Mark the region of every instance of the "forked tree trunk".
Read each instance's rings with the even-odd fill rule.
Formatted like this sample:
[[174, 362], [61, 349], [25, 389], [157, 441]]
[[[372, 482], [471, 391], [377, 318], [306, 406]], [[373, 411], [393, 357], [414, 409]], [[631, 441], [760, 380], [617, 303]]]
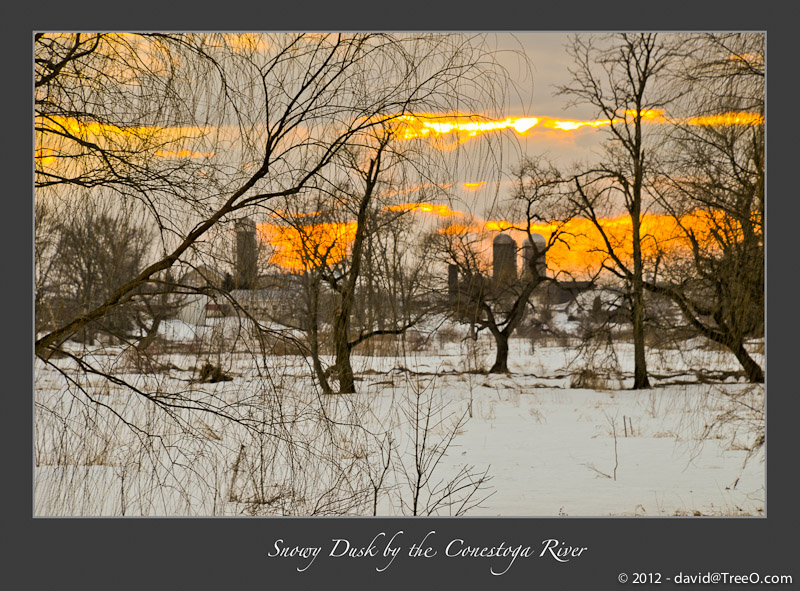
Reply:
[[364, 195], [360, 198], [358, 213], [356, 220], [357, 227], [351, 250], [351, 264], [345, 280], [339, 292], [340, 298], [339, 307], [335, 314], [334, 325], [335, 370], [339, 381], [339, 393], [355, 393], [354, 376], [350, 359], [351, 347], [349, 340], [350, 317], [354, 303], [357, 279], [360, 275], [366, 231], [368, 209], [381, 168], [381, 156], [392, 136], [388, 135], [382, 139], [374, 159], [370, 160], [369, 169], [364, 173], [365, 185]]

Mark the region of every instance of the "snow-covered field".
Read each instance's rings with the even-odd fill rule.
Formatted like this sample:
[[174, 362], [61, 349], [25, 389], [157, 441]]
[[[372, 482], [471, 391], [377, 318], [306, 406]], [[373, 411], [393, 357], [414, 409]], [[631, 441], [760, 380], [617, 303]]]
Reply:
[[[763, 435], [764, 388], [738, 381], [734, 356], [690, 342], [680, 349], [649, 349], [650, 390], [631, 392], [632, 346], [617, 345], [617, 371], [586, 373], [569, 342], [512, 338], [508, 375], [489, 375], [479, 371], [491, 364], [493, 347], [483, 336], [477, 343], [435, 337], [403, 355], [354, 356], [358, 394], [321, 396], [311, 382], [308, 362], [299, 356], [229, 353], [218, 358], [233, 380], [219, 383], [196, 383], [196, 368], [205, 357], [187, 352], [164, 352], [159, 371], [134, 370], [124, 354], [104, 351], [93, 360], [99, 367], [111, 368], [150, 399], [89, 374], [68, 385], [58, 371], [36, 360], [36, 461], [35, 506], [37, 515], [125, 515], [354, 514], [404, 515], [419, 514], [486, 516], [585, 516], [764, 515], [766, 501], [764, 447], [756, 444]], [[171, 339], [186, 340], [192, 336], [184, 324], [168, 324]], [[59, 367], [70, 368], [73, 362], [59, 360]]]

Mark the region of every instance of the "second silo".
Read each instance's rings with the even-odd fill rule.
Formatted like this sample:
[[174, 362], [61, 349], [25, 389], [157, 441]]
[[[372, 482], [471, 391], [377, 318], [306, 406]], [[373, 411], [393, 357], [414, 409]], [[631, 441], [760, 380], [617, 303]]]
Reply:
[[546, 253], [546, 239], [538, 233], [533, 233], [529, 239], [524, 241], [523, 250], [523, 276], [530, 276], [531, 271], [530, 262], [535, 259], [535, 266], [537, 273], [540, 277], [545, 277], [547, 272]]

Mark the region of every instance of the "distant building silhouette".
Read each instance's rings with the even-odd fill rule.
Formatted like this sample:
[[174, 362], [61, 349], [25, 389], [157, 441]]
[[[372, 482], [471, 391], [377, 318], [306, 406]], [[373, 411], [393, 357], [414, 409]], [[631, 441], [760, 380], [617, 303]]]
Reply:
[[501, 233], [493, 239], [493, 281], [496, 288], [501, 289], [513, 283], [517, 278], [517, 244], [513, 238], [507, 234]]
[[458, 264], [449, 264], [448, 269], [448, 300], [451, 305], [457, 305], [459, 298], [459, 281]]
[[255, 224], [249, 217], [237, 221], [235, 225], [234, 268], [233, 282], [236, 289], [251, 289], [255, 286], [258, 275], [258, 250]]
[[531, 235], [530, 239], [524, 240], [523, 251], [523, 266], [522, 273], [523, 277], [527, 277], [531, 274], [530, 262], [536, 257], [536, 269], [540, 277], [545, 277], [547, 273], [546, 254], [544, 250], [546, 247], [546, 239], [541, 235], [537, 233]]

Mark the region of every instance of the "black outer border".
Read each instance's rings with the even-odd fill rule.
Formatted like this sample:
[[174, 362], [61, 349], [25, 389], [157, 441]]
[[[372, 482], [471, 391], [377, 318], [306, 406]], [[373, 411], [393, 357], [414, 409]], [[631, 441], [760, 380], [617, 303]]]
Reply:
[[[5, 564], [7, 579], [24, 581], [14, 588], [46, 589], [52, 585], [79, 585], [85, 589], [132, 588], [229, 588], [295, 585], [359, 588], [375, 585], [383, 589], [445, 586], [469, 589], [498, 584], [501, 588], [596, 589], [623, 588], [616, 578], [619, 572], [703, 573], [710, 572], [792, 574], [796, 582], [800, 575], [794, 561], [798, 505], [794, 488], [797, 402], [793, 301], [791, 276], [797, 251], [791, 230], [798, 206], [789, 183], [795, 153], [789, 131], [796, 129], [795, 96], [796, 19], [784, 3], [675, 2], [655, 4], [556, 3], [539, 5], [508, 2], [474, 5], [340, 3], [317, 7], [309, 3], [252, 5], [243, 2], [176, 4], [145, 2], [113, 5], [107, 2], [56, 3], [49, 0], [2, 11], [5, 75], [4, 114], [11, 133], [3, 136], [4, 201], [9, 209], [3, 234], [5, 261], [4, 310], [13, 330], [4, 332], [5, 399], [3, 436], [6, 459], [2, 489], [11, 497], [4, 504]], [[512, 518], [403, 519], [372, 518], [290, 519], [33, 519], [32, 514], [32, 290], [31, 89], [32, 37], [34, 30], [235, 30], [260, 28], [271, 30], [754, 30], [768, 33], [768, 290], [768, 477], [766, 518]], [[276, 538], [291, 544], [331, 547], [331, 538], [344, 537], [366, 545], [378, 532], [400, 532], [403, 547], [432, 531], [437, 558], [413, 559], [400, 555], [384, 573], [376, 573], [380, 561], [320, 558], [302, 575], [295, 570], [301, 563], [266, 558]], [[549, 537], [590, 548], [581, 558], [563, 564], [541, 558], [519, 560], [501, 577], [492, 576], [488, 569], [499, 564], [485, 559], [443, 559], [444, 543], [459, 537], [474, 545], [538, 545]]]

